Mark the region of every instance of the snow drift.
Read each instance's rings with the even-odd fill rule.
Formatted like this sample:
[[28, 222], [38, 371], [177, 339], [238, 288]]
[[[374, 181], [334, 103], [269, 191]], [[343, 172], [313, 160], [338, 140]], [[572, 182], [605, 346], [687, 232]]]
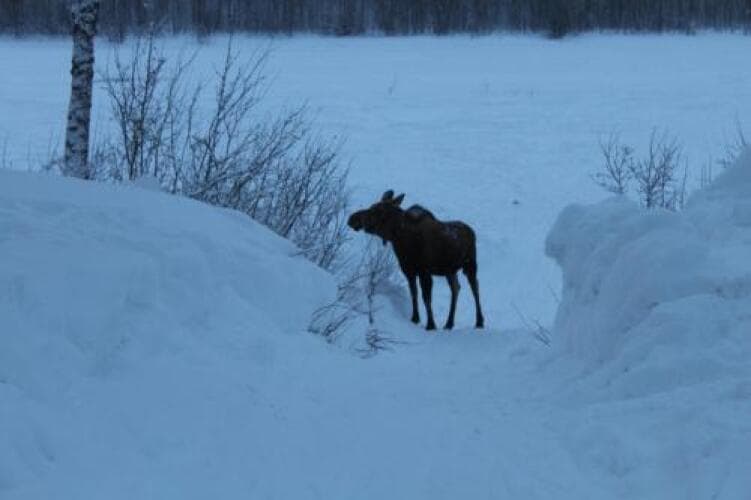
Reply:
[[[615, 198], [593, 206], [572, 205], [563, 211], [547, 239], [546, 252], [561, 265], [563, 276], [563, 293], [554, 328], [566, 351], [593, 363], [600, 363], [618, 358], [638, 359], [640, 370], [670, 366], [671, 373], [657, 379], [631, 372], [628, 377], [650, 379], [649, 386], [656, 391], [661, 384], [675, 385], [715, 377], [745, 369], [751, 356], [751, 187], [751, 152], [746, 152], [735, 167], [724, 173], [709, 187], [695, 194], [681, 213], [644, 211], [625, 199]], [[677, 362], [667, 364], [667, 356]]]
[[751, 159], [748, 154], [710, 188], [695, 195], [681, 214], [645, 213], [623, 199], [565, 209], [549, 236], [547, 251], [563, 268], [564, 290], [554, 329], [558, 349], [553, 354], [525, 330], [465, 330], [429, 335], [386, 306], [379, 313], [379, 327], [399, 341], [393, 350], [365, 361], [303, 333], [311, 312], [334, 297], [331, 278], [302, 259], [291, 245], [239, 214], [136, 188], [108, 186], [37, 175], [0, 172], [0, 497], [4, 499], [69, 498], [363, 498], [696, 499], [745, 500], [751, 490], [751, 362], [751, 263]]
[[[292, 245], [240, 214], [133, 187], [107, 186], [45, 176], [1, 171], [0, 176], [0, 498], [21, 491], [39, 499], [65, 493], [70, 498], [111, 497], [112, 493], [139, 496], [179, 485], [168, 478], [181, 467], [169, 458], [191, 461], [211, 456], [195, 452], [204, 445], [221, 446], [231, 421], [249, 418], [236, 411], [238, 403], [250, 399], [236, 394], [261, 379], [280, 352], [295, 352], [311, 336], [291, 334], [304, 331], [312, 311], [333, 297], [334, 285], [329, 276], [303, 259]], [[156, 490], [148, 482], [147, 468], [158, 470], [166, 483]], [[124, 464], [145, 468], [143, 474], [117, 474]], [[200, 467], [211, 475], [211, 463]]]
[[647, 212], [625, 199], [614, 198], [592, 206], [573, 205], [562, 211], [546, 242], [546, 253], [561, 265], [564, 289], [553, 327], [563, 364], [578, 360], [580, 368], [561, 390], [564, 398], [578, 409], [574, 417], [561, 419], [560, 425], [581, 465], [612, 483], [605, 488], [619, 498], [716, 498], [743, 499], [751, 496], [751, 428], [748, 424], [751, 400], [751, 153], [747, 150], [734, 167], [721, 174], [711, 186], [693, 195], [681, 213]]

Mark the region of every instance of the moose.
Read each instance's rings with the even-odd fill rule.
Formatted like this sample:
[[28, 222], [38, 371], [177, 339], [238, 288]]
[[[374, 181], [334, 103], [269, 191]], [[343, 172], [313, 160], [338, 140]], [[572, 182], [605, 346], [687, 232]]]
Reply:
[[451, 292], [450, 311], [444, 329], [453, 329], [456, 305], [460, 287], [457, 272], [461, 269], [466, 276], [473, 294], [476, 308], [476, 328], [484, 328], [484, 320], [480, 303], [477, 270], [475, 233], [470, 226], [460, 221], [440, 221], [428, 210], [416, 204], [405, 210], [400, 207], [405, 194], [394, 197], [394, 190], [387, 190], [381, 199], [368, 208], [354, 212], [348, 219], [348, 225], [356, 231], [363, 230], [367, 233], [380, 237], [385, 245], [390, 241], [402, 271], [408, 281], [412, 304], [412, 323], [419, 323], [417, 291], [417, 280], [419, 280], [427, 316], [426, 330], [432, 330], [436, 328], [431, 305], [433, 276], [445, 276]]

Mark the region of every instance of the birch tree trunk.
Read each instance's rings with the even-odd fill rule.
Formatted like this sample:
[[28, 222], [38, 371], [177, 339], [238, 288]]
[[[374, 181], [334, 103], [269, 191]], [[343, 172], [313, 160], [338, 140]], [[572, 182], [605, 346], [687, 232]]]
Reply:
[[63, 171], [64, 175], [87, 179], [91, 177], [88, 160], [90, 120], [92, 101], [92, 92], [94, 69], [94, 44], [99, 6], [99, 0], [75, 0], [71, 7], [72, 21], [73, 49], [71, 73], [71, 91], [67, 123]]

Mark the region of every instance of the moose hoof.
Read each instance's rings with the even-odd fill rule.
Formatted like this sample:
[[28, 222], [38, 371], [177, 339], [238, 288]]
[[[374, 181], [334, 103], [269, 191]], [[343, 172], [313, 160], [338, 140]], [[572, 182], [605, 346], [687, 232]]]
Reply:
[[444, 330], [452, 330], [454, 326], [454, 324], [452, 323], [446, 323], [444, 326]]
[[436, 325], [433, 323], [428, 323], [426, 326], [426, 330], [428, 331], [432, 331], [436, 329]]
[[476, 329], [483, 329], [484, 327], [484, 322], [482, 321], [480, 321], [476, 323]]
[[421, 321], [420, 320], [419, 316], [412, 316], [411, 321], [412, 323], [417, 324]]

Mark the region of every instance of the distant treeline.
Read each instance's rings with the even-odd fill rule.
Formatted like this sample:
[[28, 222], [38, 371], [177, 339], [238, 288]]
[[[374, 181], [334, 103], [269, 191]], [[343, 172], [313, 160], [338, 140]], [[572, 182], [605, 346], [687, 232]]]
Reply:
[[[101, 0], [100, 32], [115, 39], [146, 29], [154, 21], [158, 21], [161, 28], [174, 33], [188, 32], [203, 35], [219, 32], [287, 33], [308, 32], [346, 36], [367, 33], [399, 34], [446, 33], [482, 33], [499, 30], [543, 32], [556, 37], [572, 32], [597, 30], [640, 31], [677, 31], [688, 32], [704, 28], [749, 30], [751, 26], [751, 0]], [[66, 33], [69, 28], [68, 0], [0, 0], [0, 31], [15, 34], [45, 33], [54, 34]]]

